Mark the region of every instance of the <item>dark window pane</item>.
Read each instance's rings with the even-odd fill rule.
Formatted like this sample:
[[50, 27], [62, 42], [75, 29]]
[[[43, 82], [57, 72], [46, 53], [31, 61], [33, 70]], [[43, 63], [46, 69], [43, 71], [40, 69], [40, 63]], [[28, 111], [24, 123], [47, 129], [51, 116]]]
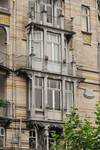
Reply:
[[65, 93], [65, 104], [64, 109], [68, 110], [67, 109], [67, 99], [68, 101], [67, 95], [69, 94]]
[[8, 8], [8, 0], [0, 0], [0, 7], [7, 8]]
[[48, 104], [50, 108], [53, 108], [53, 95], [52, 90], [49, 90], [48, 88]]
[[0, 148], [1, 148], [5, 145], [3, 144], [4, 142], [4, 137], [0, 137]]
[[55, 108], [56, 110], [60, 110], [60, 91], [55, 91]]
[[36, 108], [37, 108], [41, 109], [42, 107], [42, 89], [37, 89], [36, 87], [35, 92], [35, 98]]
[[47, 7], [47, 22], [52, 23], [52, 8], [48, 6]]
[[34, 138], [29, 138], [29, 142], [30, 148], [34, 148], [35, 150], [36, 146], [36, 139]]
[[57, 84], [56, 86], [56, 80], [50, 80], [50, 88], [56, 88]]
[[42, 78], [39, 78], [39, 86], [42, 86]]
[[4, 135], [4, 129], [2, 127], [1, 131], [1, 135]]

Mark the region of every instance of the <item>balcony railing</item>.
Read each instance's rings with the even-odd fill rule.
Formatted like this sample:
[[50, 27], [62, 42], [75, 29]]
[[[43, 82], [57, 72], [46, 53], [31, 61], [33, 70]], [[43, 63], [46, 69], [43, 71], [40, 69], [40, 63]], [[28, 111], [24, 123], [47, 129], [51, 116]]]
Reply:
[[[38, 58], [37, 58], [33, 56], [19, 55], [21, 56], [17, 56], [16, 59], [16, 67], [17, 69], [22, 68], [37, 69], [37, 70], [39, 69], [40, 71], [39, 67], [41, 66], [41, 70], [49, 70], [48, 69], [48, 65], [50, 66], [51, 63], [53, 67], [59, 66], [60, 70], [59, 72], [63, 74], [63, 72], [65, 72], [69, 75], [73, 75], [73, 67], [71, 63], [67, 63], [62, 61], [60, 62], [55, 62], [51, 60], [48, 59], [48, 60], [41, 58], [42, 59]], [[52, 70], [50, 71], [57, 71], [53, 69], [55, 68], [52, 69], [51, 67]], [[38, 67], [36, 67], [37, 65], [38, 63]]]
[[49, 26], [56, 28], [65, 29], [63, 30], [72, 31], [73, 29], [73, 19], [69, 19], [65, 18], [64, 17], [63, 15], [57, 16], [59, 17], [49, 15], [48, 16], [46, 11], [44, 11], [40, 13], [38, 12], [34, 12], [33, 15], [30, 15], [29, 23], [33, 22], [39, 24]]
[[9, 55], [1, 51], [0, 52], [0, 65], [7, 67], [9, 66]]

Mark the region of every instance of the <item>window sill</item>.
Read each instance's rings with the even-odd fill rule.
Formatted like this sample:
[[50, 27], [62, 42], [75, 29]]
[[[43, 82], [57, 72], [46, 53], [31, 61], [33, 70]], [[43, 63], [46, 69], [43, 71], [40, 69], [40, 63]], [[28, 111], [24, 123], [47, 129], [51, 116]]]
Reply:
[[43, 114], [43, 109], [37, 109], [36, 107], [35, 111], [38, 112], [42, 112]]
[[0, 8], [0, 13], [7, 15], [10, 15], [10, 11], [11, 10], [7, 9]]
[[91, 32], [81, 31], [83, 34], [92, 35], [92, 33]]

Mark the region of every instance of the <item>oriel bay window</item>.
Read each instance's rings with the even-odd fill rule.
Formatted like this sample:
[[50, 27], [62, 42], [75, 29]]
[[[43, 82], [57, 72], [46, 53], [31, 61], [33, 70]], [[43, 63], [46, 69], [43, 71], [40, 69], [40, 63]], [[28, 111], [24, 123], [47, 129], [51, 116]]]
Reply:
[[90, 11], [89, 7], [82, 5], [82, 31], [89, 32], [90, 32]]
[[39, 77], [35, 77], [35, 107], [38, 109], [42, 109], [43, 107], [43, 78]]
[[61, 101], [61, 81], [58, 80], [48, 79], [47, 84], [47, 95], [48, 105], [50, 109], [59, 110], [60, 110], [61, 106], [60, 107]]
[[47, 55], [49, 59], [50, 60], [56, 62], [62, 61], [61, 60], [61, 55], [60, 42], [61, 44], [60, 39], [61, 39], [59, 34], [55, 34], [55, 33], [48, 32], [47, 35]]
[[65, 84], [65, 109], [66, 111], [67, 109], [68, 113], [73, 105], [73, 83], [71, 82], [66, 81]]

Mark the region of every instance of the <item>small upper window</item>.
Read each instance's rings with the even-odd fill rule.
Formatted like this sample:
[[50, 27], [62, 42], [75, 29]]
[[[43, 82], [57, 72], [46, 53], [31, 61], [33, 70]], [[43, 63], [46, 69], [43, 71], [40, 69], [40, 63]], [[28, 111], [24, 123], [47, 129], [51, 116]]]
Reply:
[[89, 7], [85, 6], [82, 6], [82, 31], [89, 32], [90, 30], [90, 11]]

